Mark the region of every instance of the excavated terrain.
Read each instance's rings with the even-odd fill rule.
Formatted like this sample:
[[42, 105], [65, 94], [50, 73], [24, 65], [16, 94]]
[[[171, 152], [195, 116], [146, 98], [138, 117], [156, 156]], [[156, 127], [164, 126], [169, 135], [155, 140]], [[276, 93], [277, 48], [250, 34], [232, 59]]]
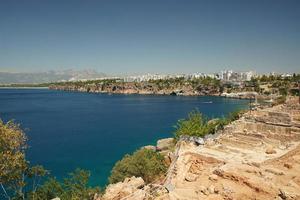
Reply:
[[178, 156], [169, 172], [165, 187], [170, 188], [169, 192], [156, 198], [160, 199], [239, 199], [243, 200], [248, 199], [300, 199], [300, 107], [295, 98], [286, 104], [247, 113], [240, 119], [236, 121], [226, 128], [217, 138], [208, 140], [203, 146], [197, 146], [191, 143], [181, 142], [179, 146]]
[[296, 99], [290, 99], [286, 104], [258, 110], [246, 113], [238, 120], [225, 127], [224, 130], [213, 138], [206, 140], [204, 145], [197, 145], [191, 142], [182, 141], [178, 142], [176, 150], [165, 180], [158, 185], [149, 185], [143, 186], [140, 184], [138, 188], [132, 189], [124, 195], [114, 197], [113, 193], [122, 192], [110, 190], [112, 197], [107, 199], [145, 199], [168, 200], [192, 200], [209, 199], [213, 200], [224, 199], [238, 199], [236, 200], [259, 199], [263, 200], [272, 199], [300, 199], [300, 106]]

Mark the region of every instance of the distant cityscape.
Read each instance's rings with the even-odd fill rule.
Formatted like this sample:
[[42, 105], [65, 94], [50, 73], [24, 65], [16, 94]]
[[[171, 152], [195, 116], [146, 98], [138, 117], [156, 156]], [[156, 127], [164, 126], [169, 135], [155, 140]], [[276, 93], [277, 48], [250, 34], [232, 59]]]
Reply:
[[[224, 82], [238, 82], [249, 81], [253, 77], [259, 76], [262, 74], [257, 74], [254, 70], [245, 71], [223, 70], [217, 73], [203, 73], [199, 72], [188, 74], [150, 74], [150, 73], [138, 75], [120, 76], [110, 76], [103, 73], [99, 73], [94, 70], [64, 70], [60, 71], [54, 71], [34, 73], [16, 73], [0, 72], [0, 84], [23, 84], [40, 83], [61, 82], [84, 81], [93, 80], [97, 80], [118, 79], [119, 81], [130, 82], [143, 82], [153, 80], [164, 80], [172, 78], [183, 78], [187, 80], [189, 79], [211, 77], [220, 80]], [[293, 75], [287, 73], [281, 74], [273, 72], [267, 75], [275, 75], [285, 77], [290, 77]]]
[[[186, 79], [203, 78], [208, 77], [217, 79], [222, 81], [235, 82], [250, 81], [252, 77], [261, 76], [255, 72], [256, 71], [249, 70], [251, 71], [244, 71], [240, 72], [231, 70], [222, 70], [221, 72], [217, 73], [200, 73], [200, 72], [188, 74], [177, 74], [173, 75], [167, 74], [149, 74], [151, 73], [146, 74], [120, 77], [122, 76], [109, 76], [100, 78], [96, 78], [100, 80], [111, 79], [119, 79], [125, 82], [141, 82], [153, 80], [164, 80], [172, 78], [182, 78]], [[291, 77], [292, 75], [293, 74], [285, 73], [282, 74], [273, 72], [267, 75], [269, 75], [280, 76], [284, 78], [285, 77]], [[81, 79], [81, 81], [86, 81], [89, 79]], [[71, 79], [73, 80], [68, 80], [71, 81], [75, 81], [75, 79]]]
[[217, 79], [225, 81], [242, 81], [251, 80], [252, 77], [256, 76], [256, 74], [254, 71], [240, 72], [236, 72], [232, 70], [225, 70], [218, 73], [209, 74], [203, 73], [182, 74], [172, 75], [151, 74], [140, 75], [136, 76], [129, 76], [121, 78], [119, 79], [123, 79], [126, 82], [141, 82], [145, 81], [154, 80], [174, 78], [182, 78], [186, 79], [203, 78], [208, 77]]

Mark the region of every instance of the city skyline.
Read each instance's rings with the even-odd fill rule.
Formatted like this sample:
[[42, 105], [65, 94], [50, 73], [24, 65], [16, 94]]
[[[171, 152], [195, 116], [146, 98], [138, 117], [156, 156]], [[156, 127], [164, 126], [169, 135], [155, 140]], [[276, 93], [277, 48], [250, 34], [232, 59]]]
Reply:
[[99, 72], [92, 70], [64, 70], [56, 71], [52, 70], [47, 72], [24, 73], [20, 73], [0, 72], [0, 84], [23, 83], [37, 83], [60, 82], [80, 81], [95, 80], [101, 80], [118, 79], [122, 80], [126, 82], [141, 82], [153, 80], [165, 80], [175, 78], [183, 78], [187, 80], [196, 79], [201, 78], [208, 77], [219, 80], [233, 82], [237, 82], [250, 81], [252, 77], [255, 77], [265, 75], [275, 75], [283, 77], [291, 77], [295, 74], [289, 73], [276, 73], [272, 72], [267, 74], [260, 74], [255, 71], [251, 70], [243, 71], [236, 71], [227, 69], [218, 72], [210, 73], [197, 72], [191, 73], [168, 73], [170, 74], [154, 73], [135, 74], [127, 75], [112, 75]]
[[1, 1], [0, 14], [0, 71], [13, 72], [39, 72], [44, 71], [73, 69], [77, 70], [92, 69], [111, 75], [124, 75], [153, 73], [168, 74], [201, 72], [206, 73], [212, 73], [227, 69], [238, 71], [254, 70], [259, 73], [279, 72], [299, 73], [300, 40], [299, 36], [300, 30], [300, 2], [291, 0], [285, 1], [218, 1], [131, 1], [74, 1], [36, 1], [30, 0], [25, 2], [13, 1]]

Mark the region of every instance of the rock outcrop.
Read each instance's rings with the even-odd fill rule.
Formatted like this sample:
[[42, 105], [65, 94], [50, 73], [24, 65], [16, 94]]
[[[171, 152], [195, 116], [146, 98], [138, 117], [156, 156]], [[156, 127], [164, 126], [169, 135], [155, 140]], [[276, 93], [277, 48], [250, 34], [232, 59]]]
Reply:
[[109, 82], [111, 83], [105, 82], [93, 83], [75, 82], [71, 82], [62, 84], [60, 83], [52, 84], [48, 87], [51, 89], [69, 91], [77, 91], [84, 92], [101, 93], [124, 94], [147, 94], [170, 95], [182, 95], [186, 96], [203, 95], [220, 95], [219, 89], [220, 90], [219, 86], [213, 85], [199, 85], [195, 86], [187, 82], [183, 83], [172, 84], [168, 84], [163, 86], [150, 82]]
[[[239, 120], [235, 121], [229, 125], [215, 137], [207, 138], [204, 144], [192, 142], [186, 139], [179, 141], [173, 154], [173, 159], [163, 183], [155, 187], [147, 185], [141, 189], [123, 190], [129, 195], [120, 195], [120, 198], [115, 195], [115, 199], [133, 199], [182, 200], [189, 199], [193, 200], [208, 199], [214, 200], [223, 199], [241, 199], [245, 200], [259, 199], [263, 200], [268, 199], [300, 199], [300, 106], [295, 99], [291, 99], [287, 104], [276, 106], [271, 108], [261, 109], [244, 114]], [[110, 193], [114, 194], [109, 186], [104, 197]], [[119, 183], [127, 185], [129, 181], [126, 183]]]
[[157, 146], [156, 144], [157, 150], [161, 151], [168, 150], [172, 147], [174, 146], [174, 138], [164, 138], [166, 139], [161, 139], [157, 141]]
[[215, 139], [207, 140], [203, 146], [198, 146], [193, 143], [184, 141], [178, 144], [178, 151], [177, 158], [171, 166], [164, 186], [170, 189], [168, 193], [158, 199], [263, 199], [300, 199], [300, 131], [299, 126], [300, 105], [296, 106], [295, 102], [292, 101], [287, 104], [247, 113], [240, 119], [227, 126], [223, 132]]
[[146, 196], [146, 192], [142, 189], [145, 185], [145, 183], [143, 179], [139, 177], [138, 178], [134, 177], [130, 177], [132, 178], [127, 178], [122, 182], [121, 182], [114, 184], [110, 184], [106, 189], [106, 191], [102, 198], [99, 198], [99, 200], [112, 200], [121, 199], [125, 197], [128, 199], [142, 199]]

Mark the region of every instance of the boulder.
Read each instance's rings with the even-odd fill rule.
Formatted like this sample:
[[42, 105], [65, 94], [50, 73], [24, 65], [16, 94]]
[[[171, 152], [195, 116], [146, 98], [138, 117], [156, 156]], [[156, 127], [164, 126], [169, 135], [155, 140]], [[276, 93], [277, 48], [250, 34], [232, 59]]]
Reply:
[[278, 196], [283, 200], [288, 200], [299, 199], [295, 196], [297, 195], [290, 194], [285, 191], [281, 188], [280, 187]]
[[164, 155], [164, 160], [167, 166], [169, 166], [172, 162], [172, 154], [169, 152], [168, 154]]
[[212, 185], [208, 187], [208, 190], [210, 194], [214, 194], [215, 192], [215, 187]]
[[161, 151], [170, 149], [174, 144], [174, 138], [164, 138], [166, 139], [161, 139], [157, 141], [157, 149]]
[[206, 123], [209, 125], [214, 125], [218, 123], [219, 122], [219, 118], [215, 118], [210, 120]]
[[145, 192], [142, 190], [141, 189], [145, 184], [144, 180], [140, 177], [137, 178], [133, 176], [134, 177], [128, 178], [127, 178], [122, 182], [120, 182], [113, 184], [108, 185], [103, 196], [103, 200], [107, 200], [120, 199], [133, 194], [133, 193], [141, 195], [143, 195]]
[[270, 146], [266, 149], [265, 153], [268, 154], [275, 154], [276, 153], [276, 149], [275, 151], [274, 148], [271, 146]]
[[212, 174], [209, 176], [209, 180], [213, 181], [217, 181], [218, 180], [218, 176], [214, 174]]
[[156, 151], [156, 147], [152, 145], [146, 145], [148, 146], [143, 146], [142, 149], [144, 149]]
[[195, 174], [189, 173], [185, 176], [185, 180], [189, 182], [193, 182], [196, 181], [198, 176]]

